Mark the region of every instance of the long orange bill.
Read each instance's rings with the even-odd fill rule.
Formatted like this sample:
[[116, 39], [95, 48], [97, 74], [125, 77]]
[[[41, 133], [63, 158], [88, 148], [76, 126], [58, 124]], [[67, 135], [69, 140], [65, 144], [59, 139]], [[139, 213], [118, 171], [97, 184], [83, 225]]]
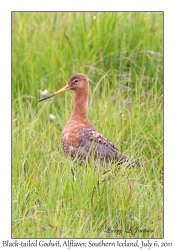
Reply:
[[43, 98], [38, 101], [39, 102], [40, 102], [46, 99], [50, 98], [59, 94], [68, 90], [69, 90], [69, 86], [67, 84], [66, 86], [55, 92], [50, 95]]

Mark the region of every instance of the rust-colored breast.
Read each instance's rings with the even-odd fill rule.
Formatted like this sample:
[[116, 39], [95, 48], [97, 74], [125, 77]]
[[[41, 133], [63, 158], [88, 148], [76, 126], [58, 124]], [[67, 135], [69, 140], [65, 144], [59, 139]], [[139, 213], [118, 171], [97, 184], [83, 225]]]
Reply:
[[[64, 129], [62, 133], [61, 140], [63, 148], [63, 149], [65, 152], [65, 153], [70, 155], [73, 160], [77, 155], [77, 154], [80, 154], [80, 148], [81, 138], [81, 134], [79, 131], [80, 128], [85, 126], [86, 125], [79, 123], [81, 122], [68, 122], [68, 123]], [[79, 155], [79, 158], [85, 158], [85, 154], [84, 157], [82, 154], [81, 156]]]

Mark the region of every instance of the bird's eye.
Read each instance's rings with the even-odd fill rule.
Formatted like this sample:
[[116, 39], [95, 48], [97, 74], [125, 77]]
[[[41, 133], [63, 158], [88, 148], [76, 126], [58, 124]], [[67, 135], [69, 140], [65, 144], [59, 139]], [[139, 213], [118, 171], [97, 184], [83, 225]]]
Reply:
[[79, 81], [77, 79], [73, 82], [77, 83]]

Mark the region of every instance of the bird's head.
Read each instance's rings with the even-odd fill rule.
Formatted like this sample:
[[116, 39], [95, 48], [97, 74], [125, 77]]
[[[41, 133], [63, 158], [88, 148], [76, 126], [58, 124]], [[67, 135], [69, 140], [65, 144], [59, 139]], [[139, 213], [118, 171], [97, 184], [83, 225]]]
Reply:
[[64, 87], [48, 96], [45, 97], [39, 100], [38, 102], [40, 102], [44, 100], [57, 95], [61, 93], [69, 90], [73, 90], [76, 91], [85, 89], [89, 90], [89, 78], [85, 75], [81, 73], [77, 73], [73, 75], [68, 82], [68, 84]]

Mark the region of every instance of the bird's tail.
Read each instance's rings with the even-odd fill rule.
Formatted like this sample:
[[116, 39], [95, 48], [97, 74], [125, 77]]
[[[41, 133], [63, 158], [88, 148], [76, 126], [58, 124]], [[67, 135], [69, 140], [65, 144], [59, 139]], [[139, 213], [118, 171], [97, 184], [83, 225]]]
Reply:
[[120, 154], [118, 158], [118, 164], [116, 165], [120, 165], [125, 164], [127, 163], [127, 167], [131, 166], [134, 167], [138, 167], [136, 168], [140, 167], [140, 163], [135, 161], [131, 161], [129, 157], [125, 155], [123, 155], [120, 151]]

